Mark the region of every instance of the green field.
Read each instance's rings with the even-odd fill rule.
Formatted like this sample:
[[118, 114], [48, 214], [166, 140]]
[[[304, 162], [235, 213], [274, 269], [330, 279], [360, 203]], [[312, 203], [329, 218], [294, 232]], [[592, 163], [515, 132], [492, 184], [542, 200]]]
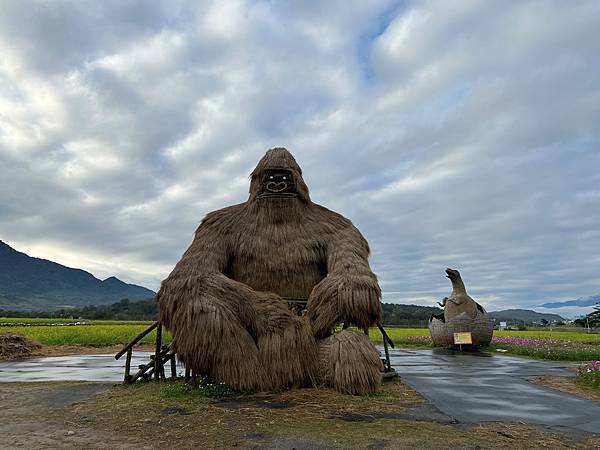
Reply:
[[129, 321], [107, 320], [70, 319], [64, 318], [22, 318], [0, 317], [0, 324], [29, 324], [33, 325], [56, 324], [78, 323], [87, 324], [93, 324], [98, 325], [103, 324], [126, 325], [151, 324], [151, 321]]
[[[129, 342], [137, 335], [146, 329], [149, 325], [144, 323], [140, 324], [99, 324], [80, 326], [16, 326], [0, 327], [0, 333], [7, 332], [12, 332], [24, 335], [44, 345], [77, 345], [99, 347], [120, 344], [125, 344]], [[154, 343], [156, 335], [154, 331], [142, 339], [141, 343]], [[168, 333], [163, 333], [163, 341], [169, 341]]]
[[[22, 319], [0, 318], [0, 322], [11, 323], [33, 323], [37, 326], [0, 326], [0, 333], [11, 332], [23, 334], [44, 345], [77, 345], [98, 347], [125, 344], [149, 326], [149, 322], [90, 321], [92, 325], [54, 326], [42, 325], [46, 323], [61, 323], [60, 319]], [[497, 340], [484, 350], [490, 351], [505, 350], [509, 353], [543, 359], [580, 361], [600, 359], [600, 334], [539, 330], [530, 331], [495, 331], [494, 336]], [[432, 347], [427, 328], [399, 328], [387, 327], [387, 332], [397, 347]], [[382, 335], [376, 328], [370, 330], [370, 338], [374, 343], [382, 344]], [[155, 339], [155, 331], [144, 338], [141, 343], [153, 343]], [[535, 339], [541, 341], [519, 343], [519, 339]], [[167, 343], [170, 339], [169, 333], [163, 333], [163, 340]], [[505, 338], [510, 338], [508, 342], [500, 342]], [[63, 319], [63, 323], [72, 321]]]

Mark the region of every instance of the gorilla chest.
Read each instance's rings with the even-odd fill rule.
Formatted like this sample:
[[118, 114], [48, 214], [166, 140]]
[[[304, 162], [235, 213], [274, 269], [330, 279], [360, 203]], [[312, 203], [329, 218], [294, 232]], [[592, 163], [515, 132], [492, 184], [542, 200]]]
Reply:
[[326, 262], [324, 246], [317, 236], [311, 235], [303, 226], [275, 227], [250, 229], [245, 233], [237, 237], [236, 242], [232, 249], [227, 275], [234, 280], [244, 283], [256, 290], [275, 293], [283, 297], [300, 298], [307, 298], [314, 286], [326, 276]]

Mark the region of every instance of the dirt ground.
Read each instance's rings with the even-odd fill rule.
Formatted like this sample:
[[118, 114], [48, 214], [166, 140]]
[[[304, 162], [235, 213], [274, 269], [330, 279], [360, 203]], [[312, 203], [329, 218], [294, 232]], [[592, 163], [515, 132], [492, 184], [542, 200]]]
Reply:
[[523, 424], [505, 423], [459, 424], [440, 413], [404, 383], [397, 381], [386, 384], [380, 394], [363, 397], [345, 396], [329, 390], [306, 389], [222, 399], [208, 398], [189, 393], [182, 383], [151, 383], [128, 386], [81, 382], [35, 383], [0, 383], [0, 448], [60, 448], [113, 449], [204, 448], [208, 449], [237, 448], [305, 449], [368, 448], [374, 449], [403, 448], [427, 449], [446, 448], [477, 449], [486, 448], [600, 448], [600, 437], [570, 430], [555, 430]]
[[530, 382], [538, 384], [565, 392], [595, 401], [600, 401], [600, 390], [589, 387], [578, 383], [576, 377], [546, 376], [540, 376], [529, 378]]

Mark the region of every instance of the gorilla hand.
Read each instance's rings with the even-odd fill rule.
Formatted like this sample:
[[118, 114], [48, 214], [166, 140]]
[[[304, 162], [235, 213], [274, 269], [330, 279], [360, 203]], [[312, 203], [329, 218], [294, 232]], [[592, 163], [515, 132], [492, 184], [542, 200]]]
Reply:
[[315, 286], [310, 295], [307, 307], [307, 315], [316, 338], [322, 338], [330, 335], [335, 325], [341, 322], [348, 324], [353, 324], [364, 330], [381, 321], [380, 290], [376, 278], [371, 274], [357, 275], [343, 274], [345, 275], [330, 274]]

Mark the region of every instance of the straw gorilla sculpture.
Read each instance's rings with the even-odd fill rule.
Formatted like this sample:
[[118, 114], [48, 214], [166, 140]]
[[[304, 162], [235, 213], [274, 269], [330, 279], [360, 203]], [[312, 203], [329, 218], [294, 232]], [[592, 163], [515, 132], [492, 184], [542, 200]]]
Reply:
[[[342, 216], [312, 202], [300, 168], [291, 154], [284, 147], [268, 150], [251, 175], [250, 194], [246, 202], [209, 213], [198, 228], [193, 242], [161, 287], [157, 295], [160, 320], [172, 333], [174, 350], [182, 362], [195, 373], [238, 388], [271, 389], [279, 387], [326, 385], [345, 393], [362, 394], [376, 390], [380, 381], [381, 362], [377, 351], [364, 334], [346, 330], [333, 334], [336, 324], [355, 325], [364, 330], [380, 321], [380, 289], [368, 263], [369, 246], [351, 222]], [[306, 312], [301, 318], [288, 307], [286, 299], [307, 299]]]

